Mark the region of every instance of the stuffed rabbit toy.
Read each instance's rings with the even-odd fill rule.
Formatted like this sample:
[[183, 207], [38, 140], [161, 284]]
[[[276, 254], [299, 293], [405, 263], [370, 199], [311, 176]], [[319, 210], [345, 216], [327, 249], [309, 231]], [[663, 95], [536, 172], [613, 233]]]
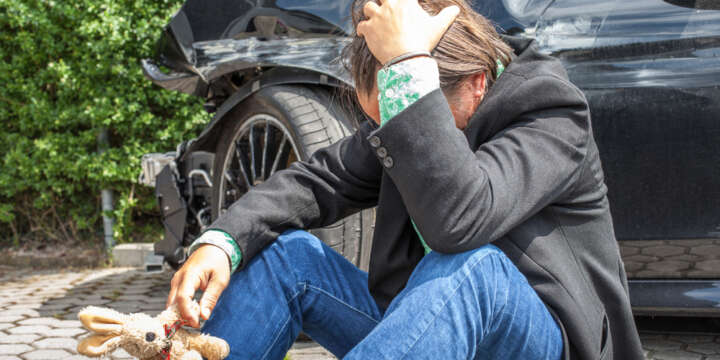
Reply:
[[78, 343], [77, 349], [80, 354], [97, 357], [110, 353], [118, 348], [122, 348], [131, 355], [143, 360], [168, 360], [172, 359], [191, 360], [221, 360], [229, 355], [229, 345], [222, 339], [204, 334], [187, 331], [181, 327], [184, 323], [179, 315], [176, 305], [174, 304], [154, 318], [142, 313], [128, 314], [123, 314], [112, 309], [92, 306], [88, 306], [79, 312], [78, 317], [84, 326], [93, 333]]

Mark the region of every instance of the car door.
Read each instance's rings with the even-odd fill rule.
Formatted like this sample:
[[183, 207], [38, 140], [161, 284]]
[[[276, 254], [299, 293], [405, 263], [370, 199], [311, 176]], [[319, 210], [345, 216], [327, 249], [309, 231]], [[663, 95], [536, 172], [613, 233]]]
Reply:
[[686, 0], [503, 0], [502, 8], [476, 5], [478, 9], [494, 19], [501, 29], [518, 35], [536, 38], [542, 50], [561, 59], [572, 81], [583, 90], [590, 103], [594, 132], [600, 151], [616, 230], [629, 278], [720, 278], [720, 9], [718, 1]]

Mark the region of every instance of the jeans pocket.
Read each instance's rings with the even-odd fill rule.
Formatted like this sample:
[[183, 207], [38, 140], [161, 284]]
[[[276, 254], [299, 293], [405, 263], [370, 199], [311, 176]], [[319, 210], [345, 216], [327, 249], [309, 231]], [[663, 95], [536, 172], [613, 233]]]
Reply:
[[610, 344], [610, 330], [606, 313], [603, 317], [602, 331], [601, 342], [601, 350], [599, 358], [601, 360], [607, 359], [610, 355], [610, 350], [608, 350], [612, 347]]

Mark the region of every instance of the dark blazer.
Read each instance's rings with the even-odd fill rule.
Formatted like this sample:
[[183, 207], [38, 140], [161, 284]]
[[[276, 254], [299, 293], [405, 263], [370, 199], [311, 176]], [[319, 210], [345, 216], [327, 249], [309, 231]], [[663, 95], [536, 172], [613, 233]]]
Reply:
[[562, 326], [565, 343], [565, 359], [644, 359], [630, 307], [625, 272], [614, 233], [598, 151], [593, 137], [587, 101], [581, 91], [571, 84], [560, 61], [540, 53], [532, 41], [507, 37], [517, 55], [485, 97], [463, 132], [457, 129], [445, 97], [440, 90], [427, 94], [381, 128], [366, 121], [355, 134], [315, 153], [307, 162], [295, 163], [247, 193], [209, 227], [229, 232], [237, 241], [243, 255], [242, 267], [285, 229], [323, 227], [360, 210], [378, 205], [369, 273], [369, 288], [380, 307], [384, 309], [402, 288], [425, 252], [410, 221], [411, 216], [431, 249], [444, 253], [462, 252], [490, 243], [500, 247], [522, 272]]

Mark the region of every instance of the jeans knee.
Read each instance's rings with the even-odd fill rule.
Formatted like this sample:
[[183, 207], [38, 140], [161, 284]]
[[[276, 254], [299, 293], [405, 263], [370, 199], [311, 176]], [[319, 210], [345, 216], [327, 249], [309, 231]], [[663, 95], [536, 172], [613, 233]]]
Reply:
[[449, 254], [445, 253], [431, 252], [424, 257], [413, 272], [412, 278], [425, 279], [448, 276], [473, 273], [479, 273], [485, 276], [491, 276], [495, 277], [499, 276], [506, 277], [510, 269], [509, 266], [514, 266], [507, 256], [500, 249], [493, 245], [489, 244], [476, 249], [470, 250], [465, 252]]
[[306, 253], [309, 251], [315, 251], [322, 250], [322, 241], [314, 235], [304, 230], [296, 229], [292, 229], [286, 231], [279, 235], [273, 245], [295, 253]]
[[301, 274], [305, 268], [320, 260], [325, 256], [325, 247], [321, 240], [309, 232], [302, 230], [293, 229], [286, 231], [279, 235], [273, 243], [263, 250], [262, 257], [277, 266], [284, 266], [288, 269]]
[[463, 266], [470, 262], [475, 262], [483, 258], [490, 257], [497, 257], [501, 258], [506, 257], [502, 250], [491, 244], [487, 244], [478, 248], [458, 253], [441, 253], [434, 251], [430, 252], [422, 259], [421, 263], [431, 263], [431, 267], [450, 267], [450, 268]]

